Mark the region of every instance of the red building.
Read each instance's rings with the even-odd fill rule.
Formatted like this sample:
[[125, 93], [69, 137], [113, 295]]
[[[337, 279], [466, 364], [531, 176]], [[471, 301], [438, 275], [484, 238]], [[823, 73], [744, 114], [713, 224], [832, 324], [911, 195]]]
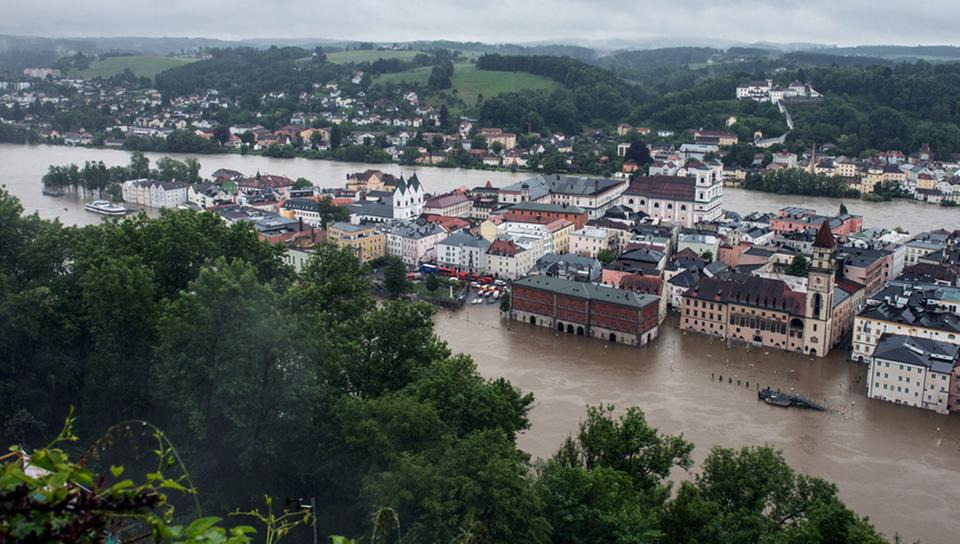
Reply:
[[845, 239], [851, 234], [862, 231], [863, 217], [845, 213], [832, 217], [815, 214], [815, 210], [804, 208], [789, 207], [778, 210], [776, 217], [771, 218], [770, 226], [773, 231], [778, 234], [801, 231], [816, 232], [824, 222], [828, 223], [829, 227], [835, 236]]
[[558, 331], [638, 346], [647, 344], [657, 336], [658, 330], [660, 297], [586, 283], [544, 276], [529, 276], [513, 282], [510, 300], [511, 304], [510, 319], [551, 328]]

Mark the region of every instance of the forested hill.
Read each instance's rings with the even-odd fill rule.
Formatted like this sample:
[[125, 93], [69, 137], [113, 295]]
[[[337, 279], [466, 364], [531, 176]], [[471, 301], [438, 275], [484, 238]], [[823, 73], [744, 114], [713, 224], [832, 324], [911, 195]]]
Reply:
[[585, 123], [611, 124], [621, 121], [627, 117], [634, 106], [642, 99], [641, 90], [606, 70], [566, 57], [530, 56], [510, 56], [488, 53], [477, 60], [478, 69], [496, 71], [521, 71], [543, 76], [562, 83], [565, 88], [548, 93], [542, 91], [507, 93], [488, 99], [482, 104], [480, 114], [484, 122], [517, 130], [548, 131], [557, 130], [572, 132]]
[[176, 96], [216, 89], [222, 93], [232, 96], [238, 96], [246, 94], [258, 96], [268, 92], [279, 91], [294, 93], [311, 90], [313, 84], [333, 81], [349, 73], [350, 69], [327, 61], [322, 55], [313, 56], [314, 52], [297, 47], [272, 48], [267, 49], [239, 48], [212, 50], [212, 58], [178, 67], [160, 73], [156, 79], [157, 88], [166, 95]]

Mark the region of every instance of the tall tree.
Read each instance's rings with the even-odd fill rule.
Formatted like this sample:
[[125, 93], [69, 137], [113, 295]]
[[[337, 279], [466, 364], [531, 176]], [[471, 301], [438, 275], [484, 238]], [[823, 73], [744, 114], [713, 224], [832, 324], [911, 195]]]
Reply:
[[384, 268], [384, 285], [391, 296], [395, 297], [409, 290], [409, 282], [407, 279], [406, 265], [397, 257], [390, 256], [386, 258], [386, 265]]

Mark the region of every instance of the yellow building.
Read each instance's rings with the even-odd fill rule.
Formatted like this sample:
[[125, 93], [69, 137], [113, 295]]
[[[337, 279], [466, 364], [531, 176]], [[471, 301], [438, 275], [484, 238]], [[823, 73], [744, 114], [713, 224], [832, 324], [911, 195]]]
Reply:
[[875, 193], [875, 187], [883, 181], [883, 171], [881, 168], [871, 167], [860, 177], [860, 192], [863, 194]]
[[361, 263], [385, 256], [385, 235], [373, 225], [355, 225], [344, 222], [337, 222], [329, 226], [326, 239], [339, 247], [351, 247]]
[[917, 180], [916, 189], [924, 189], [926, 190], [935, 189], [937, 181], [934, 177], [928, 174], [923, 173], [918, 175]]
[[570, 234], [575, 231], [575, 224], [565, 219], [561, 219], [552, 222], [546, 225], [552, 236], [552, 241], [554, 253], [560, 254], [569, 253], [570, 245]]
[[835, 163], [835, 173], [841, 177], [850, 178], [857, 177], [860, 173], [860, 169], [857, 163], [851, 160], [840, 160]]
[[502, 215], [491, 215], [481, 223], [479, 229], [480, 235], [489, 242], [493, 242], [497, 237], [499, 233], [498, 225], [500, 225], [504, 220]]

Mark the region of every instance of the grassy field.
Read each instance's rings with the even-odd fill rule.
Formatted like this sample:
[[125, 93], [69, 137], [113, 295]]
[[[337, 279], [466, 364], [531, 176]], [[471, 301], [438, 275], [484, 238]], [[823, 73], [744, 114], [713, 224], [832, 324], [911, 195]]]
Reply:
[[417, 54], [424, 53], [421, 51], [411, 51], [403, 50], [399, 51], [387, 50], [380, 51], [376, 50], [352, 50], [332, 53], [327, 54], [328, 61], [340, 64], [354, 62], [370, 62], [380, 59], [389, 59], [412, 60]]
[[[540, 89], [553, 90], [562, 87], [559, 83], [547, 78], [523, 72], [510, 72], [478, 70], [475, 65], [465, 63], [456, 65], [452, 79], [453, 86], [465, 103], [471, 105], [475, 103], [477, 97], [480, 93], [485, 97], [490, 97], [505, 92], [529, 89], [536, 90]], [[427, 66], [397, 73], [380, 75], [374, 81], [382, 84], [406, 82], [427, 83], [432, 67]]]
[[119, 56], [93, 62], [89, 67], [75, 74], [83, 78], [110, 77], [121, 73], [127, 68], [131, 69], [136, 76], [154, 78], [159, 73], [165, 70], [193, 62], [195, 59], [188, 59], [158, 56]]

